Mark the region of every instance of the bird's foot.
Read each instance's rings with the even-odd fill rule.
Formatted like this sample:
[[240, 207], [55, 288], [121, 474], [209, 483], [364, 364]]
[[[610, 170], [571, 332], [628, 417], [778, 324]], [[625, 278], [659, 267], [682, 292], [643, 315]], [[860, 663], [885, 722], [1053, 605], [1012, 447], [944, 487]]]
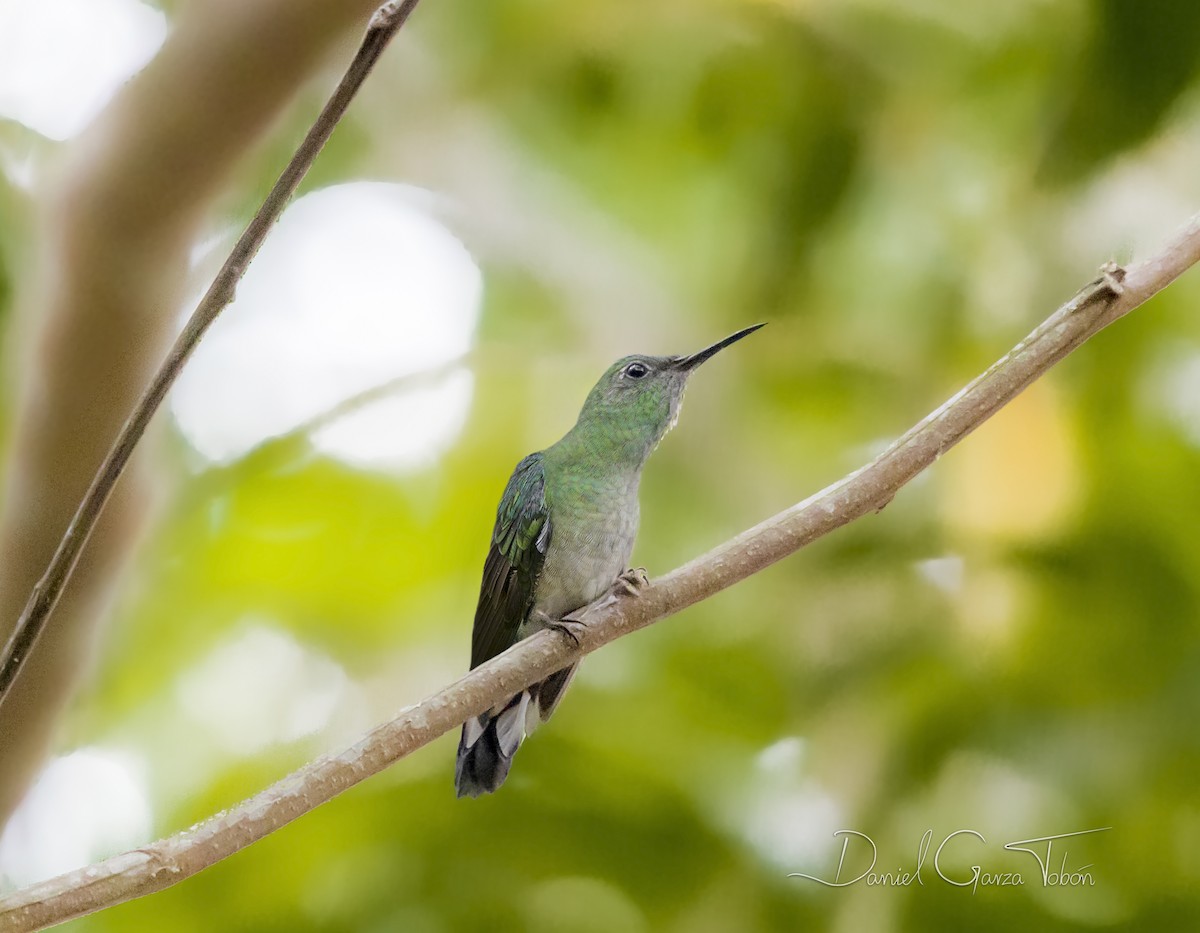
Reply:
[[617, 602], [621, 598], [638, 596], [643, 588], [650, 584], [645, 568], [633, 568], [625, 571], [619, 575], [608, 592], [592, 604], [565, 616], [561, 619], [553, 619], [540, 614], [538, 619], [543, 627], [559, 632], [576, 647], [580, 647], [582, 634], [586, 631], [588, 623], [584, 619], [591, 614], [605, 609]]
[[649, 578], [644, 567], [629, 569], [620, 574], [613, 585], [612, 591], [614, 595], [638, 596], [643, 588], [649, 584]]
[[559, 620], [547, 619], [545, 623], [546, 628], [559, 632], [572, 643], [574, 647], [579, 647], [582, 633], [586, 631], [587, 625], [578, 618], [574, 618], [572, 613]]

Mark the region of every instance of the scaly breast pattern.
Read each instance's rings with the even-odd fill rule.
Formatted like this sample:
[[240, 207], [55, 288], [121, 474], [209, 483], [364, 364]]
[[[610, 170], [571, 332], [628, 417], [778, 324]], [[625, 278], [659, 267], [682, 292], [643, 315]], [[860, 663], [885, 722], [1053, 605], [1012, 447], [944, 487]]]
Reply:
[[628, 566], [638, 526], [638, 475], [598, 479], [567, 475], [556, 486], [546, 489], [551, 525], [551, 542], [535, 589], [534, 611], [556, 619], [593, 601], [605, 593]]

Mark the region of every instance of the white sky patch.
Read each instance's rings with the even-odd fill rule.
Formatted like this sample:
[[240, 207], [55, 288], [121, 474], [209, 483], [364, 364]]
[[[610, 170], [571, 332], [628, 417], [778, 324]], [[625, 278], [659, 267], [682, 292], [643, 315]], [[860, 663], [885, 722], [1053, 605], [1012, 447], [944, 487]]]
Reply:
[[1193, 446], [1200, 446], [1200, 353], [1194, 348], [1172, 347], [1159, 353], [1153, 364], [1146, 367], [1147, 376], [1143, 383], [1141, 393], [1143, 404], [1168, 418]]
[[916, 562], [915, 567], [918, 573], [927, 581], [942, 591], [948, 594], [961, 594], [964, 578], [965, 563], [962, 557], [951, 555]]
[[19, 887], [85, 866], [101, 858], [148, 841], [151, 830], [151, 814], [140, 762], [128, 755], [108, 749], [90, 746], [50, 761], [12, 817], [0, 839], [0, 888], [7, 884]]
[[842, 827], [844, 816], [840, 803], [813, 778], [805, 773], [806, 740], [793, 736], [783, 738], [764, 749], [756, 758], [755, 768], [726, 807], [726, 820], [763, 860], [784, 871], [811, 871], [826, 860], [835, 840], [833, 833]]
[[791, 736], [779, 740], [764, 749], [760, 752], [755, 761], [756, 767], [761, 774], [785, 779], [795, 774], [803, 764], [806, 743], [801, 737]]
[[272, 744], [293, 741], [321, 730], [328, 724], [351, 685], [343, 669], [327, 657], [310, 650], [280, 630], [255, 625], [222, 644], [179, 679], [176, 696], [188, 719], [201, 728], [216, 745], [232, 755], [247, 756]]
[[[466, 353], [472, 341], [482, 298], [482, 274], [463, 244], [419, 206], [429, 194], [400, 184], [355, 181], [308, 194], [289, 207], [241, 284], [235, 301], [222, 315], [200, 345], [172, 394], [172, 411], [185, 437], [210, 461], [234, 460], [261, 442], [329, 414], [350, 399], [402, 377], [445, 366]], [[452, 369], [437, 377], [400, 385], [384, 397], [350, 409], [314, 432], [313, 441], [320, 450], [359, 466], [403, 468], [427, 464], [455, 439], [465, 421], [473, 383], [466, 369]]]
[[38, 176], [38, 162], [32, 151], [27, 150], [19, 153], [5, 148], [0, 148], [0, 169], [4, 174], [8, 182], [15, 188], [25, 191], [31, 191]]
[[51, 139], [63, 140], [75, 135], [105, 106], [119, 87], [151, 59], [168, 35], [166, 14], [137, 0], [0, 0], [0, 117], [10, 118]]
[[768, 861], [779, 868], [789, 871], [812, 871], [824, 863], [837, 840], [835, 833], [843, 827], [844, 818], [836, 800], [812, 780], [796, 788], [771, 790], [754, 800], [744, 823], [744, 831], [748, 842]]
[[[431, 386], [417, 387], [397, 395], [381, 399], [343, 416], [312, 434], [312, 442], [316, 448], [356, 466], [377, 469], [402, 469], [433, 464], [436, 454], [450, 445], [464, 426], [474, 383], [473, 375], [464, 368], [458, 368]], [[396, 437], [397, 432], [413, 435], [420, 443]]]

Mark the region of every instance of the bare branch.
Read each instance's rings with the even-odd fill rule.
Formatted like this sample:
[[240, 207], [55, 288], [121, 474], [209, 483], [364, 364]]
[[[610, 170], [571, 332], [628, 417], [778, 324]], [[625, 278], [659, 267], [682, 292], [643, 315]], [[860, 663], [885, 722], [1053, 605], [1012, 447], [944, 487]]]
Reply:
[[419, 0], [391, 1], [379, 8], [372, 17], [358, 52], [306, 137], [231, 252], [118, 435], [77, 510], [42, 578], [38, 581], [0, 657], [0, 705], [51, 614], [102, 511], [152, 417], [206, 330], [234, 297], [236, 286], [279, 216], [392, 37], [401, 28]]
[[906, 433], [871, 463], [808, 499], [750, 529], [711, 552], [652, 582], [638, 597], [596, 603], [580, 616], [584, 622], [577, 645], [548, 630], [534, 635], [373, 731], [340, 755], [322, 757], [290, 775], [239, 806], [188, 831], [0, 898], [0, 933], [19, 933], [36, 930], [171, 886], [260, 839], [515, 693], [605, 644], [703, 600], [774, 563], [829, 532], [886, 505], [901, 488], [1084, 341], [1155, 294], [1200, 259], [1200, 213], [1158, 253], [1126, 270], [1110, 265], [993, 366]]
[[[0, 540], [0, 648], [10, 636], [35, 584], [41, 578], [99, 466], [178, 328], [173, 310], [184, 296], [192, 247], [203, 229], [210, 207], [252, 145], [271, 129], [309, 75], [368, 18], [381, 0], [210, 0], [183, 5], [165, 44], [148, 66], [125, 85], [88, 129], [45, 164], [25, 261], [20, 266], [8, 345], [20, 371], [10, 444], [6, 446]], [[54, 617], [0, 707], [0, 825], [16, 807], [57, 737], [56, 722], [92, 663], [113, 584], [155, 502], [154, 488], [135, 455], [116, 487], [54, 611]]]

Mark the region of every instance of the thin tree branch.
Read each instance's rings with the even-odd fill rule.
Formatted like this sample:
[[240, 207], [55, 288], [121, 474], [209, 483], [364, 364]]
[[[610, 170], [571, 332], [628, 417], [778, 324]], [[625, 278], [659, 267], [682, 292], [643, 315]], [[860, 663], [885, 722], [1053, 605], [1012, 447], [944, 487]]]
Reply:
[[392, 377], [345, 398], [278, 436], [266, 439], [243, 455], [242, 460], [251, 457], [256, 451], [269, 444], [312, 435], [376, 403], [408, 391], [435, 385], [438, 380], [465, 366], [473, 354], [464, 353], [447, 361], [422, 369]]
[[552, 631], [538, 632], [372, 732], [340, 755], [320, 757], [244, 803], [188, 831], [27, 888], [0, 900], [0, 933], [22, 933], [37, 930], [169, 887], [260, 839], [515, 693], [605, 644], [703, 600], [791, 554], [808, 543], [868, 513], [883, 508], [901, 488], [1084, 341], [1158, 292], [1200, 259], [1200, 213], [1158, 253], [1126, 270], [1110, 265], [993, 366], [897, 440], [875, 460], [840, 481], [646, 586], [636, 598], [603, 599], [578, 616], [584, 622], [575, 644]]
[[270, 231], [387, 45], [405, 22], [419, 0], [391, 1], [374, 12], [356, 55], [305, 138], [234, 247], [121, 430], [77, 510], [42, 578], [38, 581], [0, 657], [0, 705], [42, 631], [74, 569], [83, 548], [149, 422], [206, 330], [233, 300], [236, 287]]
[[[186, 296], [189, 258], [210, 208], [246, 155], [294, 103], [298, 88], [338, 47], [347, 63], [366, 23], [381, 0], [209, 0], [183, 5], [163, 46], [150, 63], [117, 92], [91, 125], [45, 165], [35, 209], [23, 234], [25, 261], [17, 264], [15, 305], [5, 324], [17, 374], [0, 498], [0, 649], [7, 641], [105, 456], [182, 325], [171, 311]], [[151, 516], [163, 506], [148, 468], [133, 456], [81, 554], [47, 627], [0, 706], [0, 826], [13, 812], [56, 742], [58, 720], [94, 663], [118, 577]]]

